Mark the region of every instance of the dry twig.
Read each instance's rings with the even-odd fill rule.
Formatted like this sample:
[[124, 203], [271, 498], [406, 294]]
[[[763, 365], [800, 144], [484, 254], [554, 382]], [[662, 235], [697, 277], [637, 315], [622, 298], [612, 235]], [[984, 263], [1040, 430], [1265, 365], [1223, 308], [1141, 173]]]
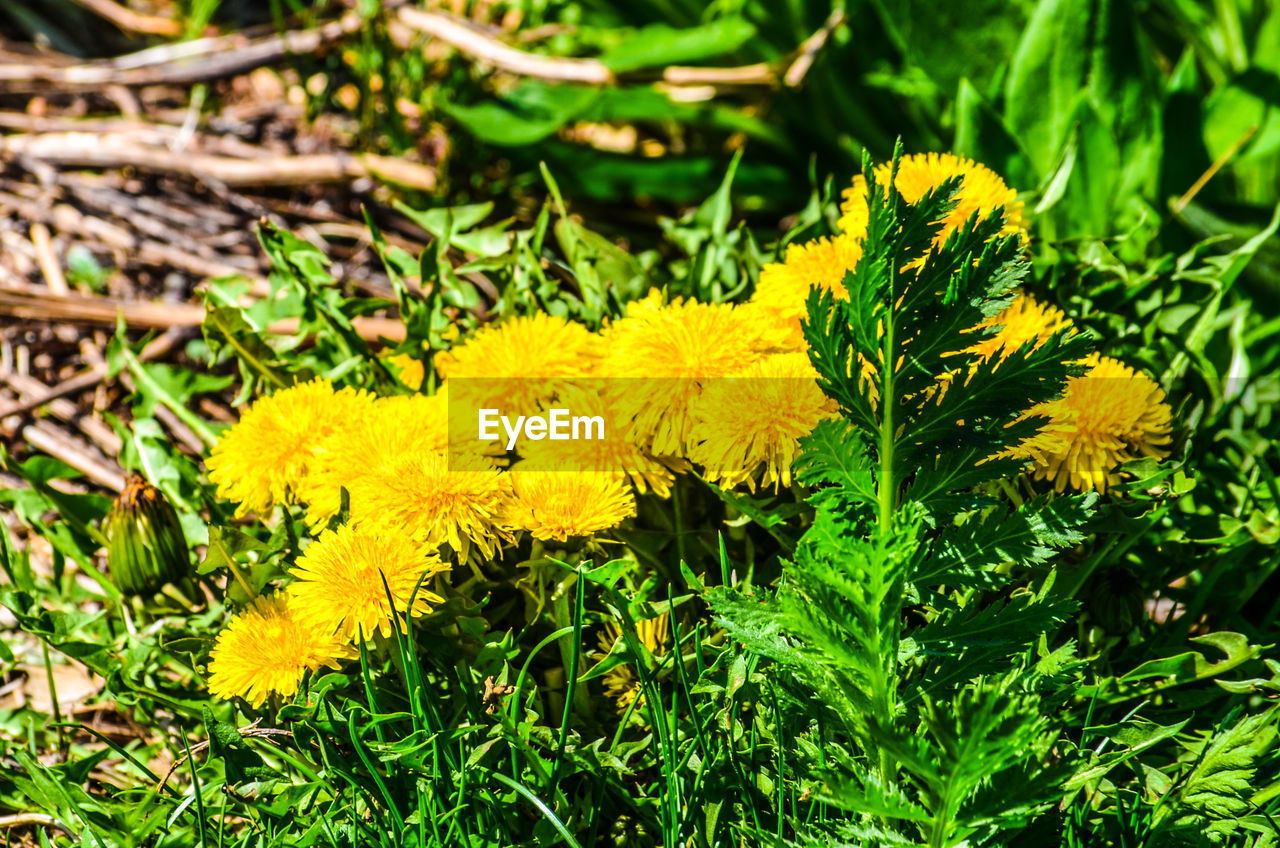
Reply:
[[109, 0], [73, 0], [75, 2], [113, 24], [123, 31], [143, 34], [165, 36], [180, 36], [184, 30], [178, 21], [166, 18], [141, 14]]
[[50, 815], [38, 813], [22, 813], [8, 816], [0, 816], [0, 829], [5, 829], [28, 826], [39, 826], [52, 827], [60, 830], [69, 835], [75, 836], [70, 827], [58, 819]]
[[62, 272], [60, 262], [53, 247], [49, 230], [43, 223], [33, 223], [30, 228], [30, 237], [38, 258], [43, 276], [51, 293], [57, 295], [65, 295], [70, 292]]
[[76, 132], [13, 135], [0, 139], [0, 157], [9, 158], [23, 156], [56, 166], [90, 168], [115, 168], [130, 167], [149, 172], [181, 175], [197, 179], [206, 175], [227, 186], [284, 186], [347, 182], [357, 178], [370, 177], [422, 190], [432, 190], [437, 182], [434, 170], [424, 165], [371, 154], [310, 154], [249, 159], [207, 154], [176, 153], [166, 148], [142, 143], [126, 134], [101, 134]]
[[100, 90], [109, 85], [135, 86], [165, 84], [186, 85], [234, 75], [277, 62], [290, 54], [308, 54], [359, 30], [367, 24], [359, 15], [350, 14], [313, 30], [275, 34], [255, 39], [247, 39], [241, 35], [218, 36], [159, 46], [105, 61], [64, 66], [12, 62], [0, 64], [0, 90], [19, 92], [46, 92], [51, 88]]
[[[403, 25], [444, 41], [463, 53], [509, 73], [554, 81], [607, 85], [617, 83], [620, 76], [599, 59], [587, 58], [552, 57], [531, 53], [509, 46], [470, 21], [443, 12], [406, 6], [397, 11], [397, 20]], [[668, 66], [661, 71], [661, 81], [675, 87], [699, 86], [798, 86], [831, 34], [845, 19], [844, 12], [838, 10], [790, 56], [780, 62], [762, 63], [733, 67]]]
[[21, 434], [24, 441], [31, 446], [60, 460], [83, 473], [92, 483], [116, 492], [122, 491], [126, 480], [115, 463], [105, 459], [83, 442], [50, 422], [42, 420], [22, 428]]
[[1, 380], [12, 388], [22, 397], [43, 399], [48, 406], [49, 413], [60, 420], [74, 425], [107, 456], [117, 456], [122, 446], [120, 438], [112, 428], [100, 420], [84, 413], [76, 404], [64, 397], [51, 397], [52, 390], [41, 381], [28, 375], [22, 375], [15, 372], [10, 372], [0, 376]]
[[[101, 382], [107, 375], [107, 363], [100, 363], [50, 388], [42, 394], [36, 394], [0, 409], [0, 420], [30, 411], [62, 397], [83, 391]], [[171, 329], [149, 343], [138, 355], [139, 361], [147, 361], [167, 354], [183, 337], [185, 330]]]
[[[158, 329], [200, 326], [205, 318], [205, 308], [197, 304], [130, 301], [74, 294], [55, 296], [33, 289], [0, 289], [0, 315], [30, 320], [63, 321], [113, 326], [121, 315], [127, 325], [135, 328]], [[382, 338], [397, 342], [404, 339], [405, 325], [397, 319], [359, 316], [351, 320], [356, 331], [364, 340], [375, 341]], [[268, 326], [268, 332], [280, 334], [296, 334], [299, 324], [298, 319], [283, 319]]]
[[440, 39], [464, 53], [510, 73], [557, 81], [599, 84], [610, 84], [617, 81], [613, 71], [598, 59], [548, 57], [523, 51], [506, 45], [471, 22], [442, 12], [406, 7], [399, 10], [397, 19], [406, 26]]

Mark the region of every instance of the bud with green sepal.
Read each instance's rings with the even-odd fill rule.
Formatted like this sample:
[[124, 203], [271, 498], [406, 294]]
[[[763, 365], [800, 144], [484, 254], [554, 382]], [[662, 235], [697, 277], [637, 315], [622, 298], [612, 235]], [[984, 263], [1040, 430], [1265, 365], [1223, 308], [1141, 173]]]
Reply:
[[1086, 606], [1092, 619], [1110, 635], [1121, 636], [1129, 633], [1141, 619], [1145, 597], [1144, 589], [1137, 579], [1126, 568], [1113, 568], [1096, 577], [1086, 601]]
[[192, 605], [188, 596], [196, 590], [190, 579], [191, 570], [188, 545], [177, 513], [161, 492], [139, 476], [132, 476], [106, 518], [109, 568], [112, 580], [123, 595], [151, 598], [159, 594], [174, 598], [174, 587], [180, 586], [181, 605], [188, 610]]

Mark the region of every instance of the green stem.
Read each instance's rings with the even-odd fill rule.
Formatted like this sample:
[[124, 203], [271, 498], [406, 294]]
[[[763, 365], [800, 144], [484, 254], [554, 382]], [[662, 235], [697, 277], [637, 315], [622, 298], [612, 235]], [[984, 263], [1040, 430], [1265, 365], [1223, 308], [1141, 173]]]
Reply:
[[582, 631], [585, 602], [585, 590], [586, 582], [580, 574], [576, 579], [575, 602], [573, 625], [573, 641], [568, 678], [565, 693], [565, 700], [557, 747], [557, 751], [550, 778], [549, 789], [554, 794], [557, 790], [557, 785], [566, 746], [572, 709], [576, 692], [582, 641]]
[[41, 644], [52, 711], [54, 719], [57, 742], [57, 747], [60, 753], [65, 756], [63, 731], [62, 726], [63, 721], [52, 666], [48, 642], [42, 640]]
[[[882, 316], [884, 330], [881, 342], [880, 372], [881, 378], [880, 406], [881, 414], [879, 438], [878, 523], [881, 537], [886, 538], [892, 527], [897, 497], [897, 483], [894, 473], [894, 442], [895, 430], [894, 411], [895, 393], [896, 346], [894, 312], [897, 307], [898, 289], [898, 257], [892, 251], [888, 263], [889, 281]], [[887, 188], [887, 200], [894, 208], [896, 218], [898, 200], [893, 187], [896, 181], [901, 145], [900, 139], [895, 146], [893, 162]]]
[[[883, 317], [884, 332], [881, 341], [881, 386], [880, 409], [878, 496], [878, 530], [882, 543], [886, 543], [893, 529], [898, 495], [898, 482], [895, 475], [895, 421], [894, 417], [896, 353], [894, 312], [898, 295], [897, 277], [898, 273], [897, 257], [891, 255], [889, 261], [890, 282]], [[878, 710], [885, 730], [891, 729], [896, 714], [895, 697], [896, 667], [898, 648], [897, 623], [888, 635], [888, 643], [880, 646], [883, 663], [877, 664], [879, 673], [873, 683], [874, 708]], [[895, 758], [882, 746], [878, 746], [877, 756], [881, 779], [891, 784], [896, 767]], [[888, 183], [893, 186], [897, 169], [895, 164]], [[896, 610], [893, 618], [896, 623], [899, 617]], [[895, 162], [899, 153], [895, 149]]]
[[220, 538], [211, 533], [210, 542], [225, 559], [234, 578], [240, 585], [246, 594], [247, 600], [251, 602], [257, 595], [245, 578], [234, 558], [222, 543]]
[[121, 345], [121, 351], [130, 372], [142, 391], [153, 396], [167, 407], [203, 441], [210, 448], [217, 443], [218, 437], [205, 421], [188, 409], [184, 404], [176, 402], [153, 380], [127, 345]]
[[671, 500], [676, 533], [675, 537], [678, 560], [683, 563], [686, 559], [686, 550], [685, 545], [683, 511], [680, 493], [680, 480], [678, 476], [671, 488]]
[[884, 372], [881, 401], [882, 411], [879, 439], [879, 474], [878, 497], [879, 506], [878, 525], [881, 536], [887, 536], [891, 530], [896, 506], [896, 482], [893, 471], [894, 457], [894, 428], [892, 396], [894, 383], [890, 361], [893, 332], [891, 320], [887, 320], [885, 332], [885, 361], [882, 365]]

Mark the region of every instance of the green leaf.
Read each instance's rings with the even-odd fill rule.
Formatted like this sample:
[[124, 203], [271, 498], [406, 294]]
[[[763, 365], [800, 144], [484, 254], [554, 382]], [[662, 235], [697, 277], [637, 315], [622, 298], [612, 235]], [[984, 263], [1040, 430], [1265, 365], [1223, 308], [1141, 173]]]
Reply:
[[438, 239], [443, 239], [448, 229], [448, 245], [484, 257], [493, 257], [503, 255], [509, 251], [513, 236], [508, 230], [509, 222], [500, 223], [490, 227], [474, 229], [492, 214], [495, 205], [491, 202], [416, 210], [397, 200], [394, 207]]
[[1070, 790], [1093, 785], [1117, 766], [1126, 762], [1163, 741], [1174, 737], [1190, 722], [1191, 718], [1169, 725], [1162, 725], [1143, 719], [1105, 727], [1090, 727], [1085, 730], [1093, 734], [1101, 734], [1120, 746], [1120, 750], [1104, 753], [1094, 752], [1089, 759], [1070, 779], [1064, 787]]
[[626, 36], [618, 45], [605, 52], [600, 58], [612, 70], [619, 73], [645, 68], [700, 61], [735, 51], [756, 34], [756, 28], [742, 17], [725, 16], [699, 26], [679, 29], [662, 24], [652, 24]]
[[635, 567], [635, 561], [628, 559], [616, 559], [582, 572], [583, 579], [607, 587], [612, 587], [626, 571]]
[[801, 439], [801, 454], [797, 464], [797, 481], [816, 490], [809, 500], [816, 506], [840, 504], [846, 508], [859, 504], [870, 507], [876, 503], [877, 497], [874, 478], [861, 432], [842, 421], [829, 420], [820, 422], [810, 434]]
[[957, 155], [967, 156], [986, 165], [1003, 176], [1011, 186], [1031, 186], [1038, 181], [1019, 140], [1010, 132], [997, 112], [968, 79], [960, 79], [955, 102], [956, 124], [953, 148]]
[[1251, 810], [1251, 799], [1256, 789], [1254, 777], [1260, 760], [1275, 748], [1277, 737], [1276, 712], [1273, 708], [1261, 713], [1247, 716], [1213, 736], [1202, 749], [1199, 760], [1177, 789], [1175, 803], [1162, 810], [1162, 821], [1156, 829], [1157, 834], [1166, 830], [1199, 832], [1213, 821], [1235, 822]]
[[1225, 654], [1227, 658], [1211, 664], [1199, 651], [1189, 651], [1170, 657], [1147, 661], [1119, 678], [1122, 683], [1156, 679], [1167, 685], [1174, 685], [1217, 676], [1261, 655], [1262, 648], [1251, 644], [1246, 636], [1231, 632], [1217, 632], [1193, 638], [1189, 641], [1217, 648]]
[[[782, 547], [784, 552], [791, 552], [795, 546], [795, 538], [786, 532], [786, 522], [807, 510], [803, 504], [778, 503], [776, 498], [764, 497], [753, 497], [742, 492], [727, 490], [708, 482], [706, 485], [726, 504], [738, 512], [747, 520], [766, 530]], [[741, 522], [727, 522], [733, 525]]]
[[992, 586], [995, 582], [990, 570], [1006, 564], [1036, 564], [1046, 562], [1060, 550], [1079, 543], [1085, 537], [1080, 529], [1090, 518], [1097, 500], [1095, 492], [1080, 496], [1042, 497], [1024, 504], [1006, 514], [998, 508], [982, 516], [971, 516], [963, 525], [946, 527], [918, 572], [912, 575], [912, 580], [922, 584], [973, 585]]
[[234, 527], [212, 526], [209, 531], [209, 543], [204, 559], [197, 568], [198, 574], [208, 574], [223, 568], [231, 568], [242, 562], [247, 554], [264, 555], [270, 551], [270, 547], [253, 536]]
[[492, 144], [504, 146], [525, 146], [543, 140], [580, 115], [591, 106], [600, 95], [599, 88], [569, 85], [553, 85], [535, 80], [523, 82], [499, 99], [483, 101], [475, 105], [463, 105], [443, 99], [440, 105], [445, 112], [478, 138]]
[[[1074, 601], [1058, 598], [1040, 599], [1028, 594], [1022, 594], [1005, 601], [942, 615], [927, 625], [913, 631], [912, 637], [924, 653], [939, 651], [956, 654], [972, 649], [1002, 648], [1010, 652], [1033, 645], [1040, 635], [1051, 632], [1064, 622], [1078, 606]], [[977, 663], [968, 660], [975, 675], [981, 673]]]
[[914, 785], [930, 818], [924, 830], [935, 835], [935, 845], [962, 845], [965, 837], [980, 827], [994, 822], [1009, 830], [1025, 827], [1035, 815], [1060, 797], [1059, 786], [1067, 768], [1062, 764], [1050, 764], [1046, 755], [1052, 736], [1047, 719], [1037, 707], [1036, 698], [1019, 690], [1016, 674], [977, 681], [954, 695], [923, 701], [921, 729], [915, 733], [876, 732], [877, 743], [890, 751], [908, 774], [903, 782]]
[[1020, 139], [1039, 177], [1048, 174], [1066, 140], [1079, 104], [1086, 95], [1084, 88], [1090, 51], [1092, 0], [1039, 0], [1013, 56], [1005, 86], [1006, 121], [1013, 136]]

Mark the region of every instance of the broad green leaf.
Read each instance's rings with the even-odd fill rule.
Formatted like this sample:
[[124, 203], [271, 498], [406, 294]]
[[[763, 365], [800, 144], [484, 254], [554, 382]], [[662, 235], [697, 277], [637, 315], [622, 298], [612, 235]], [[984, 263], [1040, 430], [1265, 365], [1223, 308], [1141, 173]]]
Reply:
[[524, 146], [543, 140], [569, 122], [578, 118], [600, 95], [599, 90], [591, 87], [567, 85], [553, 85], [539, 81], [525, 81], [500, 99], [485, 100], [473, 105], [465, 105], [445, 100], [441, 104], [443, 110], [481, 140], [500, 146]]
[[984, 164], [1003, 176], [1009, 185], [1023, 188], [1035, 185], [1039, 176], [1032, 167], [1018, 139], [1007, 129], [1002, 118], [968, 79], [960, 79], [955, 103], [956, 123], [953, 150], [956, 154], [966, 156]]
[[1065, 142], [1079, 104], [1086, 94], [1083, 88], [1088, 68], [1093, 0], [1039, 0], [1014, 54], [1005, 86], [1006, 121], [1012, 135], [1020, 140], [1039, 176], [1048, 175]]
[[696, 27], [680, 29], [661, 24], [653, 24], [626, 36], [620, 43], [603, 54], [600, 59], [615, 72], [626, 72], [643, 68], [701, 61], [735, 51], [755, 35], [756, 28], [742, 17], [726, 16]]

